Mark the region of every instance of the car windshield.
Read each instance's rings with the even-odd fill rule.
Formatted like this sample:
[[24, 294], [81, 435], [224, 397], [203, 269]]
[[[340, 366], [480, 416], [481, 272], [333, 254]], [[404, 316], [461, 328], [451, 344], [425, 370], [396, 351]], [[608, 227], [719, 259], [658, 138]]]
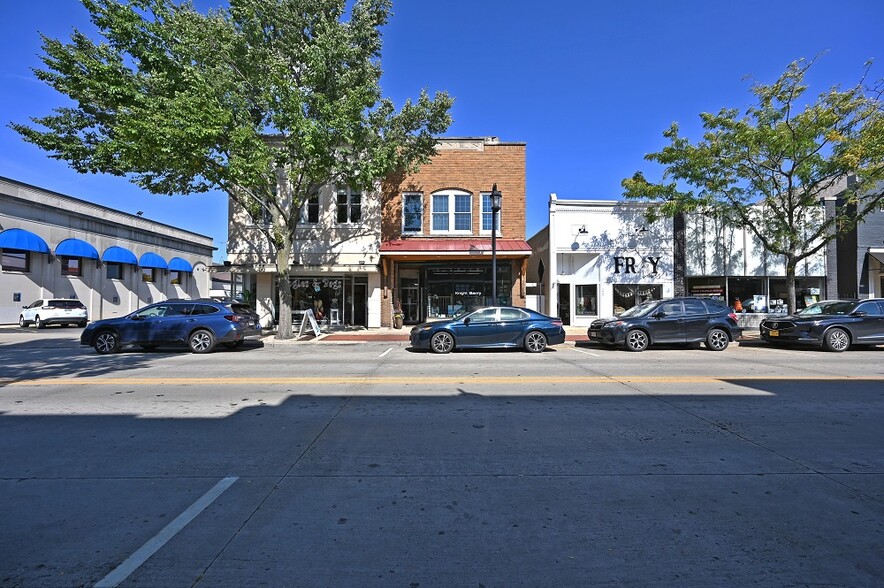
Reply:
[[848, 313], [855, 307], [856, 303], [849, 301], [823, 301], [811, 305], [795, 313], [800, 316], [821, 315], [843, 315]]
[[619, 318], [641, 317], [646, 315], [656, 307], [656, 302], [646, 302], [641, 304], [631, 307], [619, 315]]

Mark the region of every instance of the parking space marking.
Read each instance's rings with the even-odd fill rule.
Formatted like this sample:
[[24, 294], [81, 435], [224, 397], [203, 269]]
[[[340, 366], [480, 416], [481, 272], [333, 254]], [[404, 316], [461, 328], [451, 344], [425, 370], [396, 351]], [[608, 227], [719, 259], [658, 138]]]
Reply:
[[590, 352], [584, 350], [578, 349], [574, 346], [573, 350], [577, 352], [589, 355], [596, 357], [600, 357], [600, 355]]
[[95, 588], [112, 588], [117, 586], [122, 582], [193, 520], [236, 481], [239, 477], [226, 477], [219, 482], [147, 542], [116, 568], [95, 584]]
[[391, 347], [389, 348], [381, 354], [378, 356], [381, 357], [381, 358], [385, 356], [393, 350], [393, 348]]

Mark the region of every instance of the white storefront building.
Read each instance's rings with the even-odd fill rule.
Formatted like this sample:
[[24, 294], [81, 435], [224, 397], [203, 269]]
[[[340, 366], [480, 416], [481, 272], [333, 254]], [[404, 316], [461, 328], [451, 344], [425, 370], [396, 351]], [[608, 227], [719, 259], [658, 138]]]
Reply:
[[615, 201], [589, 200], [560, 200], [552, 193], [549, 203], [549, 226], [529, 240], [534, 254], [529, 264], [529, 271], [541, 294], [540, 310], [555, 316], [561, 316], [566, 324], [588, 326], [593, 319], [616, 314], [647, 299], [658, 299], [673, 296], [673, 276], [672, 223], [670, 218], [649, 224], [645, 219], [645, 207], [639, 204]]

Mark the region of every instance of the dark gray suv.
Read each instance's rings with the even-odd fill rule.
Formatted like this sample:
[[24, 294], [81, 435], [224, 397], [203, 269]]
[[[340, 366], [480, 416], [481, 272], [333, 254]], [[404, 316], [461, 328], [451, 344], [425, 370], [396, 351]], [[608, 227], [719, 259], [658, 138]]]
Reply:
[[608, 345], [622, 346], [630, 351], [641, 352], [650, 345], [663, 343], [680, 344], [703, 342], [708, 349], [718, 351], [726, 349], [730, 343], [742, 335], [735, 313], [722, 301], [709, 298], [685, 297], [645, 302], [629, 309], [617, 317], [594, 320], [586, 333], [590, 340]]

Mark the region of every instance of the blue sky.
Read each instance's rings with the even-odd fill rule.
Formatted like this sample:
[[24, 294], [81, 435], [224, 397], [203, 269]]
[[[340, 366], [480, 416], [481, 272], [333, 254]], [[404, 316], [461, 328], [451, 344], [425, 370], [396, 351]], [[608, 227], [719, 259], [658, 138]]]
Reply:
[[[383, 91], [398, 104], [423, 89], [447, 91], [456, 98], [449, 136], [493, 136], [527, 143], [527, 237], [547, 224], [547, 201], [552, 191], [561, 198], [620, 199], [620, 181], [640, 169], [657, 179], [660, 170], [642, 157], [666, 145], [661, 133], [674, 121], [679, 121], [684, 135], [695, 139], [699, 132], [698, 113], [728, 107], [744, 108], [751, 103], [751, 82], [773, 82], [791, 61], [823, 54], [810, 72], [808, 100], [834, 85], [855, 85], [867, 60], [875, 59], [871, 77], [884, 78], [884, 3], [879, 0], [807, 0], [803, 2], [710, 0], [616, 0], [553, 0], [543, 3], [525, 0], [394, 0], [394, 15], [385, 30]], [[4, 15], [0, 25], [0, 175], [132, 213], [141, 209], [148, 218], [214, 237], [219, 251], [215, 258], [222, 261], [226, 238], [226, 198], [220, 194], [165, 197], [147, 194], [123, 178], [78, 174], [18, 137], [5, 124], [47, 114], [64, 99], [34, 78], [30, 68], [39, 66], [40, 34], [67, 39], [74, 27], [91, 32], [86, 11], [77, 0], [0, 0]], [[222, 0], [197, 0], [199, 9], [222, 4]]]

